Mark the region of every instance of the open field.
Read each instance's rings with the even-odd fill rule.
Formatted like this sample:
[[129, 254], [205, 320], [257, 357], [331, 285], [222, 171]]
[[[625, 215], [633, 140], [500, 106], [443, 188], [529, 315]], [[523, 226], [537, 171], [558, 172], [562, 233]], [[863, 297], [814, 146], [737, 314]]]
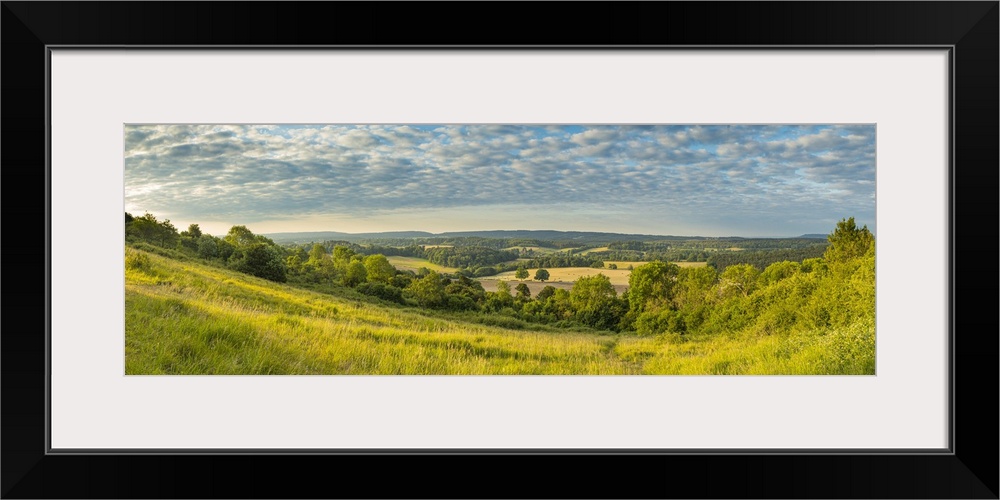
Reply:
[[[613, 285], [628, 285], [628, 278], [631, 271], [624, 269], [611, 270], [586, 267], [567, 267], [563, 268], [546, 268], [550, 274], [550, 278], [545, 282], [565, 282], [572, 283], [581, 277], [599, 274], [603, 274], [608, 277]], [[516, 270], [497, 274], [497, 275], [480, 278], [482, 280], [502, 280], [514, 283], [518, 281], [515, 277]], [[537, 268], [528, 268], [529, 278], [523, 281], [531, 281], [535, 274]]]
[[[520, 283], [524, 283], [528, 287], [532, 297], [534, 297], [546, 286], [550, 286], [567, 290], [572, 290], [573, 282], [553, 282], [523, 281], [512, 280], [508, 282], [513, 293], [515, 293], [513, 289]], [[477, 278], [482, 285], [485, 291], [494, 293], [497, 289], [497, 285], [500, 280], [488, 278]], [[615, 286], [616, 290], [619, 294], [624, 291], [627, 287], [623, 287]]]
[[865, 321], [837, 331], [824, 330], [784, 336], [751, 334], [700, 336], [661, 335], [653, 337], [583, 333], [531, 325], [506, 316], [468, 315], [428, 312], [352, 298], [347, 289], [344, 296], [317, 293], [194, 262], [183, 262], [127, 247], [125, 297], [125, 374], [597, 374], [819, 374], [874, 373], [874, 323]]
[[[525, 280], [518, 280], [514, 277], [515, 271], [506, 272], [491, 276], [478, 278], [486, 291], [497, 291], [497, 281], [506, 281], [513, 287], [522, 282], [526, 283], [534, 297], [541, 289], [548, 285], [569, 290], [577, 279], [584, 276], [592, 276], [598, 274], [603, 274], [609, 278], [617, 293], [622, 294], [628, 287], [629, 273], [628, 266], [639, 267], [647, 262], [607, 261], [604, 266], [613, 263], [617, 265], [619, 269], [601, 269], [586, 267], [546, 268], [550, 273], [550, 279], [545, 282], [536, 281], [532, 279], [537, 268], [529, 269], [529, 278]], [[704, 262], [674, 262], [680, 267], [703, 267], [708, 264]]]
[[443, 273], [451, 273], [458, 269], [432, 263], [428, 260], [416, 257], [394, 256], [388, 256], [387, 259], [393, 266], [400, 270], [412, 271], [417, 272], [422, 266], [430, 270]]
[[625, 291], [628, 285], [628, 277], [631, 271], [624, 269], [613, 270], [584, 267], [569, 267], [565, 268], [547, 268], [550, 274], [550, 279], [544, 282], [536, 281], [532, 279], [537, 268], [528, 269], [530, 279], [518, 280], [514, 277], [515, 271], [505, 272], [493, 276], [478, 278], [486, 291], [497, 291], [497, 281], [507, 281], [513, 287], [522, 282], [526, 283], [534, 297], [541, 289], [548, 285], [569, 290], [575, 281], [581, 277], [602, 274], [606, 275], [619, 294]]

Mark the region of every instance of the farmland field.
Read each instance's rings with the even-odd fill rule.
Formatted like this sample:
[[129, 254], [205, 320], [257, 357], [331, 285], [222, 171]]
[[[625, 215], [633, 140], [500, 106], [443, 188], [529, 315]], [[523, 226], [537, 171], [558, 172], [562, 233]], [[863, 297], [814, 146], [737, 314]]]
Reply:
[[[624, 269], [611, 270], [586, 267], [567, 267], [563, 268], [546, 268], [550, 274], [550, 278], [545, 282], [561, 282], [572, 283], [581, 277], [599, 274], [603, 274], [608, 277], [613, 285], [628, 286], [628, 277], [631, 271]], [[483, 280], [501, 280], [513, 282], [518, 281], [514, 276], [516, 271], [509, 271], [492, 276], [481, 278]], [[537, 268], [528, 268], [529, 280], [534, 277]]]
[[386, 259], [397, 269], [417, 272], [422, 267], [433, 271], [449, 273], [456, 271], [458, 269], [432, 263], [426, 259], [416, 257], [394, 256], [390, 256]]

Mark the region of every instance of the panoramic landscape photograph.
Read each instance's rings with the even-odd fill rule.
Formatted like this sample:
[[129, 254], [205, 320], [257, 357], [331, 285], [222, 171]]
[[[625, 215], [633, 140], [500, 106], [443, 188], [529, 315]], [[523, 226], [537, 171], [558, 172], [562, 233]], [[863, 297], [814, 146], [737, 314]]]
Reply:
[[876, 128], [874, 124], [661, 125], [547, 124], [129, 124], [124, 126], [124, 239], [125, 307], [124, 366], [128, 375], [875, 375]]

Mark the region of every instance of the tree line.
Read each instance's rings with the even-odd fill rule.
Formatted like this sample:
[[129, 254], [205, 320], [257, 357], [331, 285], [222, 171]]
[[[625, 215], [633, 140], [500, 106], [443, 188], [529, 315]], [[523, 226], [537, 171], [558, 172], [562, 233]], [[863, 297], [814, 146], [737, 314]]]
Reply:
[[[569, 290], [547, 285], [534, 296], [525, 283], [498, 282], [497, 291], [486, 292], [481, 283], [462, 273], [450, 276], [425, 269], [418, 273], [397, 270], [382, 253], [371, 253], [371, 248], [344, 243], [329, 248], [316, 243], [307, 251], [304, 246], [282, 247], [263, 236], [254, 234], [244, 226], [233, 226], [223, 238], [202, 233], [197, 223], [180, 232], [167, 220], [159, 220], [149, 213], [136, 218], [126, 212], [125, 234], [127, 242], [151, 245], [273, 281], [324, 289], [346, 288], [393, 303], [429, 309], [473, 312], [559, 326], [584, 326], [600, 330], [648, 335], [732, 332], [751, 327], [765, 334], [789, 329], [845, 326], [861, 316], [874, 316], [874, 238], [866, 227], [857, 228], [853, 218], [839, 221], [821, 255], [797, 261], [783, 260], [766, 264], [743, 262], [720, 267], [682, 268], [672, 263], [657, 260], [636, 266], [630, 274], [628, 290], [619, 295], [607, 276], [599, 274], [578, 279]], [[560, 255], [516, 265], [516, 279], [528, 279], [527, 267], [556, 267], [536, 264], [571, 264], [582, 256]], [[486, 247], [467, 247], [471, 251], [453, 255], [491, 255]], [[539, 269], [533, 279], [547, 281], [548, 270]], [[444, 255], [451, 246], [422, 250]]]

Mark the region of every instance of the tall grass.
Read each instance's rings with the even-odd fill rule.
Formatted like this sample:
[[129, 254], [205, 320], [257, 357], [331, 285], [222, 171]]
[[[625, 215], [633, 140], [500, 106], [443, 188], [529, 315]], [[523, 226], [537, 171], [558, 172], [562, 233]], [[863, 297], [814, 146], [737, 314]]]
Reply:
[[817, 331], [791, 336], [719, 335], [690, 338], [675, 335], [648, 337], [602, 335], [581, 331], [568, 331], [483, 316], [430, 313], [356, 298], [355, 293], [338, 296], [300, 289], [189, 261], [183, 262], [137, 249], [126, 248], [125, 361], [127, 374], [352, 374], [356, 375], [475, 374], [807, 374], [874, 373], [874, 325], [860, 323], [839, 331]]

